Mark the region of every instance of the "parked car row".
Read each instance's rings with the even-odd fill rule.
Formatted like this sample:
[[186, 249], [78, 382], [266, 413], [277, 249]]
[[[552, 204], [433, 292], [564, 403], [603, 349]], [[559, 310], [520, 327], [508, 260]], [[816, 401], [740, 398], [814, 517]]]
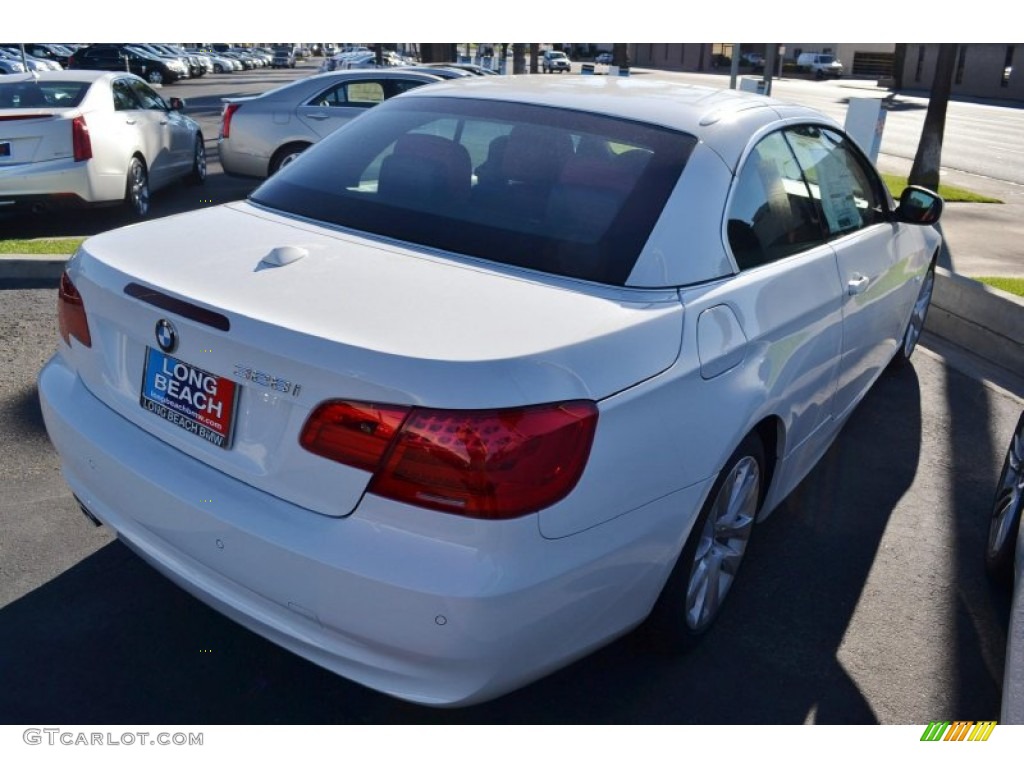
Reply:
[[69, 61], [69, 68], [129, 70], [143, 77], [152, 84], [165, 84], [189, 77], [200, 77], [208, 73], [220, 74], [257, 69], [273, 65], [274, 52], [266, 48], [237, 48], [222, 44], [199, 47], [182, 48], [177, 46], [161, 44], [96, 44], [76, 51]]
[[68, 61], [68, 68], [74, 70], [119, 71], [128, 71], [141, 77], [151, 84], [159, 85], [173, 83], [189, 76], [188, 66], [184, 59], [160, 53], [148, 46], [133, 44], [96, 44], [83, 47], [75, 52]]
[[39, 72], [58, 70], [63, 68], [59, 61], [49, 58], [33, 56], [27, 52], [23, 58], [19, 47], [15, 45], [0, 45], [0, 72], [8, 74], [24, 71]]
[[[171, 44], [149, 43], [106, 43], [71, 47], [55, 44], [28, 43], [15, 45], [0, 44], [0, 74], [15, 74], [25, 71], [36, 72], [58, 70], [63, 68], [114, 71], [131, 71], [155, 85], [169, 84], [187, 78], [196, 78], [212, 73], [220, 74], [280, 65], [274, 63], [275, 50], [260, 47], [238, 48], [222, 44], [186, 48]], [[285, 60], [284, 66], [294, 66], [294, 57]]]
[[[363, 68], [377, 66], [376, 53], [365, 46], [346, 46], [336, 53], [325, 57], [319, 68], [319, 72], [329, 72], [337, 70]], [[387, 50], [382, 53], [384, 67], [405, 66], [416, 63], [412, 60], [404, 58], [393, 51]]]

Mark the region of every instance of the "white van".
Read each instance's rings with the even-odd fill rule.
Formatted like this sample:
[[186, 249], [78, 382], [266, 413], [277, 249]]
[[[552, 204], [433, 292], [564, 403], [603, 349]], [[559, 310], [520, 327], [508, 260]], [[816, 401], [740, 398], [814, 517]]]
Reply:
[[813, 73], [818, 80], [826, 77], [843, 77], [843, 64], [831, 54], [826, 54], [814, 52], [800, 54], [797, 60], [797, 67], [799, 71]]

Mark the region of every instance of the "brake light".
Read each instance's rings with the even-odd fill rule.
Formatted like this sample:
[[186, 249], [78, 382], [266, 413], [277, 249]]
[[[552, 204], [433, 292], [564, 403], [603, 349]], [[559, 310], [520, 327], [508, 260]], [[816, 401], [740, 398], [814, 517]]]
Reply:
[[91, 159], [93, 155], [91, 141], [88, 126], [85, 120], [85, 116], [76, 116], [72, 121], [72, 132], [73, 154], [74, 161], [83, 161]]
[[222, 121], [220, 134], [221, 138], [230, 138], [230, 133], [231, 121], [234, 114], [242, 105], [238, 103], [230, 103], [225, 105], [222, 115]]
[[58, 318], [60, 333], [65, 342], [70, 346], [72, 337], [77, 338], [84, 347], [91, 347], [91, 339], [84, 302], [79, 292], [72, 282], [68, 274], [65, 270], [61, 275], [58, 292]]
[[373, 472], [367, 491], [384, 497], [444, 512], [482, 519], [511, 519], [550, 506], [565, 497], [575, 487], [586, 465], [597, 423], [597, 406], [591, 401], [574, 401], [510, 409], [465, 411], [410, 408], [343, 401], [331, 401], [320, 405], [308, 419], [299, 440], [302, 447], [326, 458]]
[[300, 437], [300, 444], [309, 451], [334, 461], [372, 472], [376, 470], [383, 456], [409, 412], [409, 408], [343, 401], [331, 401], [320, 405], [308, 419]]

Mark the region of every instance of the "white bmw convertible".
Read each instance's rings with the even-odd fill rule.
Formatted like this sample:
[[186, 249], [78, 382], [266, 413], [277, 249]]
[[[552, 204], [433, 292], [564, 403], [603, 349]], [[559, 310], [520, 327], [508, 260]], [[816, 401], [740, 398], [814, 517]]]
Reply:
[[176, 583], [255, 632], [347, 678], [408, 701], [451, 706], [488, 700], [548, 673], [641, 625], [666, 646], [684, 648], [708, 630], [726, 602], [753, 529], [813, 467], [884, 368], [908, 360], [920, 335], [932, 291], [942, 199], [912, 187], [895, 203], [861, 150], [834, 122], [811, 110], [757, 96], [634, 78], [468, 78], [419, 88], [376, 107], [318, 143], [240, 202], [107, 233], [88, 240], [68, 265], [59, 289], [60, 349], [39, 375], [44, 417], [68, 483], [85, 510]]

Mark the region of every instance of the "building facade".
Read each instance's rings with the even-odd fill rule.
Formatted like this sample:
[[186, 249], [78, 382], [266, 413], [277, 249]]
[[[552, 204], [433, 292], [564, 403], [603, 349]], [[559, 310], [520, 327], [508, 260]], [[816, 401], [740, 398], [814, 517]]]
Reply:
[[[952, 88], [952, 95], [957, 96], [1024, 101], [1024, 60], [1014, 65], [1015, 59], [1024, 59], [1024, 44], [975, 43], [958, 45]], [[908, 44], [903, 69], [903, 87], [929, 89], [933, 79], [938, 56], [938, 44]]]
[[[1024, 58], [1024, 44], [977, 43], [959, 45], [952, 89], [953, 96], [1024, 101], [1024, 60], [1014, 67], [1014, 60]], [[634, 43], [629, 45], [630, 62], [633, 66], [676, 71], [717, 72], [728, 71], [738, 45], [729, 43]], [[817, 52], [834, 54], [843, 64], [847, 77], [870, 79], [884, 78], [896, 74], [896, 45], [892, 43], [784, 43], [783, 61], [789, 73], [801, 53]], [[907, 44], [902, 71], [904, 89], [930, 90], [937, 58], [938, 44]], [[739, 45], [740, 60], [745, 62], [750, 54], [765, 56], [770, 44], [756, 43]], [[740, 71], [749, 72], [751, 68], [747, 67]]]

